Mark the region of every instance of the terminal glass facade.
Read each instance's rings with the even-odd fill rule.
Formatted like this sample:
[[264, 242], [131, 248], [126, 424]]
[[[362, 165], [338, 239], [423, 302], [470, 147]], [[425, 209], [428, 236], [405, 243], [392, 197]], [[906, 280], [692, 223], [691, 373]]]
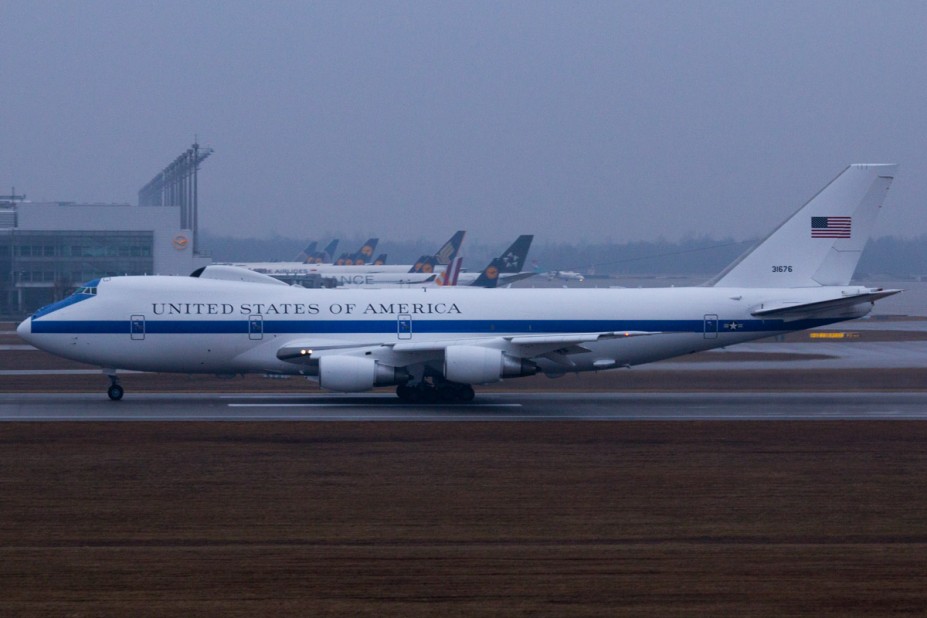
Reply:
[[153, 255], [153, 231], [47, 231], [12, 229], [0, 234], [0, 288], [7, 292], [0, 300], [0, 313], [7, 315], [22, 314], [65, 297], [77, 286], [86, 281], [107, 276], [152, 274], [154, 270]]

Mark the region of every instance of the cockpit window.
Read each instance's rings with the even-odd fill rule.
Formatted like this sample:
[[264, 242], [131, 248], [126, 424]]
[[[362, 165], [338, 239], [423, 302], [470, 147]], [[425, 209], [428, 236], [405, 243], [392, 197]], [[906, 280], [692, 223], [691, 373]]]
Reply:
[[96, 279], [82, 284], [75, 289], [69, 296], [57, 302], [39, 309], [32, 315], [33, 319], [42, 317], [60, 309], [67, 307], [96, 296], [98, 292], [98, 285], [102, 279]]
[[75, 295], [86, 295], [93, 296], [97, 294], [97, 287], [100, 282], [100, 279], [95, 279], [84, 283], [78, 286], [73, 293]]

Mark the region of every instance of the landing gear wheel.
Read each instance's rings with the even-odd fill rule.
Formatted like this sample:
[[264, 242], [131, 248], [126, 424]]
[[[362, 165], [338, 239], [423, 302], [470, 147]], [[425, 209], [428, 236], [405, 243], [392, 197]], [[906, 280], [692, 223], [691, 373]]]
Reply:
[[397, 386], [396, 393], [400, 400], [406, 403], [419, 404], [448, 403], [470, 403], [475, 397], [474, 389], [469, 385], [442, 381], [436, 385], [425, 382], [412, 386], [405, 384]]
[[118, 401], [121, 400], [124, 394], [124, 389], [121, 385], [113, 383], [108, 389], [107, 393], [109, 398], [114, 401]]
[[396, 393], [400, 400], [406, 403], [416, 404], [425, 403], [433, 403], [436, 399], [435, 388], [425, 383], [421, 383], [415, 386], [403, 385], [397, 386]]
[[471, 385], [463, 385], [463, 387], [459, 389], [457, 393], [457, 398], [459, 402], [465, 403], [472, 402], [475, 396], [475, 392]]
[[396, 387], [396, 393], [400, 400], [404, 402], [412, 402], [413, 395], [412, 392], [414, 389], [404, 384], [402, 384]]

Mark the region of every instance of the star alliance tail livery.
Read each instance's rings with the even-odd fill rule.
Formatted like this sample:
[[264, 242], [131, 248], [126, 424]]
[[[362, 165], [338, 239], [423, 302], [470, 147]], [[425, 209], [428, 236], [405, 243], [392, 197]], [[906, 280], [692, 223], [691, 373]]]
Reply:
[[39, 348], [70, 359], [101, 366], [111, 380], [108, 396], [119, 400], [124, 393], [116, 378], [117, 369], [214, 374], [264, 373], [305, 375], [330, 391], [357, 392], [391, 384], [405, 401], [470, 401], [475, 394], [471, 386], [540, 373], [550, 375], [626, 367], [865, 316], [877, 300], [900, 291], [849, 285], [852, 275], [896, 171], [896, 165], [851, 165], [769, 236], [704, 287], [652, 289], [482, 289], [453, 287], [335, 290], [293, 287], [255, 273], [237, 276], [232, 266], [223, 278], [144, 276], [111, 277], [89, 282], [65, 299], [38, 311], [18, 327], [19, 336]]

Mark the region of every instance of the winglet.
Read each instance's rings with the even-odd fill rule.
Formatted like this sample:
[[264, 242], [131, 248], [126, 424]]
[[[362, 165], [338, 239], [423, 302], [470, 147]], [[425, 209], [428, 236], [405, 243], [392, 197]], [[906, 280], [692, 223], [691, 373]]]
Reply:
[[875, 221], [897, 169], [895, 164], [855, 164], [850, 166], [759, 244], [742, 256], [708, 284], [721, 287], [807, 287], [848, 285], [867, 241], [874, 227]]

